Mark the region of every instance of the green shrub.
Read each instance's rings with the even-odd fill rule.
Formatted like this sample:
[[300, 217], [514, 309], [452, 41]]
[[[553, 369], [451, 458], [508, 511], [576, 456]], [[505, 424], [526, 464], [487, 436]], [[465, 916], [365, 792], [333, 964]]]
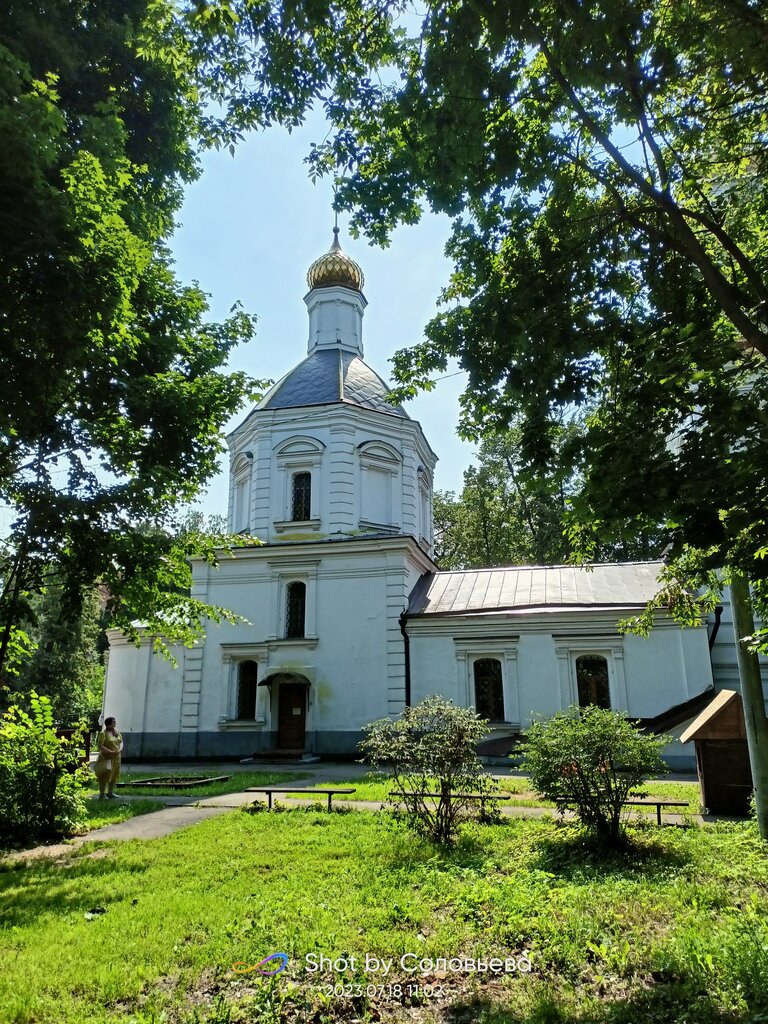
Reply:
[[88, 775], [87, 766], [78, 765], [79, 741], [56, 738], [50, 699], [32, 693], [29, 700], [30, 712], [18, 707], [11, 707], [0, 719], [0, 843], [48, 839], [71, 833], [85, 815], [84, 789]]
[[365, 727], [366, 737], [359, 746], [364, 756], [374, 768], [387, 768], [391, 771], [394, 790], [415, 794], [397, 800], [405, 809], [405, 820], [417, 833], [439, 843], [449, 844], [454, 840], [460, 821], [472, 811], [483, 813], [486, 809], [481, 803], [466, 800], [456, 794], [471, 792], [491, 793], [495, 788], [492, 778], [485, 771], [477, 754], [477, 743], [488, 731], [487, 723], [470, 709], [457, 707], [442, 697], [432, 695], [416, 706], [406, 708], [399, 720], [383, 719]]
[[622, 836], [622, 820], [627, 812], [623, 805], [632, 790], [642, 784], [649, 776], [663, 774], [669, 770], [660, 753], [670, 740], [668, 736], [641, 733], [624, 714], [590, 705], [586, 707], [572, 707], [544, 721], [535, 722], [528, 731], [522, 769], [530, 775], [532, 785], [541, 795], [563, 807], [573, 808], [581, 821], [603, 845], [617, 844]]

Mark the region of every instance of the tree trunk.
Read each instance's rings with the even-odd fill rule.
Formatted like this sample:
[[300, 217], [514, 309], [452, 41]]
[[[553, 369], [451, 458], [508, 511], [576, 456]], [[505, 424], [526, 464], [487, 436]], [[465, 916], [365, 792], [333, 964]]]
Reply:
[[731, 601], [733, 611], [741, 692], [744, 710], [749, 753], [756, 805], [758, 826], [762, 840], [768, 841], [768, 719], [765, 708], [765, 701], [758, 658], [757, 654], [750, 652], [743, 638], [751, 635], [755, 631], [748, 582], [742, 575], [734, 575], [730, 585]]

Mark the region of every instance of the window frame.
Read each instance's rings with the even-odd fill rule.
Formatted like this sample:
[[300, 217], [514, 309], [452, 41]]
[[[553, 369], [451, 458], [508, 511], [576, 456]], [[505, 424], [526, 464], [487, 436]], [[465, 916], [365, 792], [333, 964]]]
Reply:
[[608, 665], [608, 680], [611, 709], [629, 713], [629, 706], [625, 664], [624, 637], [607, 633], [588, 636], [565, 636], [557, 633], [553, 633], [560, 683], [560, 706], [562, 711], [571, 706], [579, 706], [577, 677], [576, 672], [576, 660], [583, 655], [595, 655], [604, 657]]
[[[502, 658], [495, 656], [483, 655], [472, 659], [473, 694], [474, 698], [473, 706], [477, 714], [492, 724], [507, 724], [508, 720], [506, 714], [504, 687], [504, 667]], [[484, 663], [498, 665], [498, 678], [492, 681], [498, 685], [498, 692], [492, 695], [490, 699], [491, 703], [500, 703], [501, 711], [501, 716], [483, 714], [478, 697], [478, 682], [488, 682], [488, 679], [478, 680], [478, 667]]]
[[[305, 640], [307, 636], [307, 581], [303, 579], [293, 579], [286, 582], [284, 604], [285, 610], [283, 639], [288, 640]], [[301, 593], [301, 599], [299, 615], [300, 619], [300, 632], [291, 632], [291, 618], [295, 613], [291, 605], [292, 595]]]
[[[218, 728], [224, 730], [259, 731], [268, 727], [269, 708], [265, 693], [266, 687], [259, 686], [259, 682], [263, 680], [269, 657], [267, 643], [220, 643], [221, 653], [220, 701], [217, 722]], [[238, 699], [239, 665], [247, 660], [257, 663], [256, 704], [256, 713], [254, 719], [238, 720]]]
[[[312, 470], [300, 469], [291, 473], [291, 493], [290, 504], [291, 522], [295, 524], [311, 522], [312, 516]], [[300, 494], [298, 482], [301, 478], [303, 485], [306, 481], [305, 494]], [[306, 515], [296, 515], [297, 504], [304, 506], [299, 510], [306, 512]]]
[[419, 501], [418, 512], [418, 531], [419, 539], [427, 545], [427, 550], [431, 550], [434, 542], [433, 485], [431, 475], [425, 466], [420, 465], [417, 472]]
[[520, 729], [524, 724], [521, 719], [520, 696], [518, 673], [518, 656], [519, 634], [511, 634], [507, 637], [454, 636], [454, 648], [457, 666], [457, 698], [466, 707], [475, 707], [474, 664], [477, 660], [496, 659], [501, 663], [502, 675], [503, 709], [506, 720], [491, 723], [491, 728], [508, 732]]
[[[610, 660], [606, 653], [581, 652], [576, 655], [573, 662], [576, 693], [576, 702], [580, 708], [593, 705], [607, 710], [611, 710], [613, 706], [611, 689], [611, 675]], [[605, 664], [605, 681], [607, 705], [597, 700], [592, 700], [582, 703], [579, 682], [579, 663], [584, 659], [599, 659]]]
[[[258, 661], [252, 658], [243, 658], [236, 661], [235, 704], [235, 721], [256, 721], [258, 713], [258, 701], [259, 667]], [[253, 688], [252, 700], [253, 714], [242, 714], [243, 706], [243, 695], [242, 690], [245, 683], [252, 684]], [[243, 670], [245, 666], [253, 666], [253, 680], [243, 680]]]
[[[304, 646], [310, 646], [317, 643], [316, 621], [317, 609], [317, 586], [320, 558], [297, 558], [297, 552], [287, 557], [277, 554], [265, 563], [269, 571], [269, 613], [270, 631], [266, 638], [268, 643], [289, 644], [298, 644]], [[306, 583], [305, 616], [305, 638], [285, 639], [287, 585], [294, 581], [300, 581]]]
[[[399, 450], [385, 441], [376, 439], [369, 439], [357, 445], [359, 490], [358, 501], [358, 525], [361, 530], [390, 533], [396, 533], [402, 528], [402, 478], [403, 456]], [[366, 504], [369, 494], [368, 478], [370, 473], [377, 473], [385, 482], [386, 490], [384, 514], [373, 518], [370, 514], [373, 510]]]
[[253, 459], [241, 454], [235, 461], [232, 477], [232, 507], [231, 524], [233, 533], [248, 533], [251, 527], [251, 501], [252, 491]]

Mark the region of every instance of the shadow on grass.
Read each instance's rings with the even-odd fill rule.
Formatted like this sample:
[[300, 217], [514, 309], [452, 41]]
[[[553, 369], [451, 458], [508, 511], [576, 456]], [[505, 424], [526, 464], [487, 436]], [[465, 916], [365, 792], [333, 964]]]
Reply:
[[490, 825], [477, 823], [462, 832], [453, 845], [440, 845], [415, 835], [402, 820], [386, 819], [382, 811], [382, 825], [392, 836], [387, 858], [400, 867], [409, 863], [414, 865], [430, 861], [444, 867], [482, 870], [495, 849], [494, 834], [499, 830], [519, 833], [519, 853], [528, 868], [548, 872], [564, 880], [577, 881], [601, 880], [609, 876], [635, 878], [639, 875], [650, 882], [664, 879], [688, 866], [692, 860], [687, 843], [676, 842], [679, 837], [650, 825], [633, 826], [622, 845], [612, 848], [601, 847], [578, 822], [535, 819], [507, 818]]
[[607, 876], [620, 876], [635, 877], [640, 874], [649, 881], [669, 876], [670, 870], [679, 870], [689, 864], [691, 858], [687, 852], [665, 841], [664, 833], [651, 826], [631, 829], [619, 846], [611, 847], [600, 846], [578, 823], [562, 822], [541, 835], [536, 843], [532, 866], [566, 879], [603, 879]]
[[[112, 881], [119, 872], [109, 857], [99, 857], [99, 847], [89, 848], [77, 848], [77, 854], [64, 864], [48, 858], [31, 861], [21, 861], [3, 864], [0, 868], [0, 902], [3, 908], [3, 922], [6, 927], [30, 925], [42, 915], [51, 914], [61, 916], [73, 913], [84, 913], [98, 906], [108, 906], [116, 900]], [[135, 861], [131, 866], [131, 876], [136, 876], [152, 867], [148, 857], [145, 861]]]
[[381, 863], [385, 870], [389, 866], [399, 869], [431, 863], [443, 868], [453, 867], [480, 870], [486, 862], [492, 845], [490, 832], [471, 833], [461, 832], [453, 844], [439, 844], [411, 830], [403, 816], [392, 815], [388, 810], [377, 812], [380, 826], [388, 839], [387, 846], [381, 850]]
[[457, 1002], [448, 1007], [440, 1019], [440, 1024], [539, 1024], [763, 1024], [768, 1021], [768, 1013], [759, 1012], [756, 1008], [741, 1012], [724, 1010], [715, 1003], [709, 994], [688, 985], [661, 985], [650, 990], [645, 990], [626, 998], [591, 1001], [588, 1007], [577, 1007], [549, 992], [541, 994], [523, 1010], [507, 1009], [487, 998], [475, 997]]

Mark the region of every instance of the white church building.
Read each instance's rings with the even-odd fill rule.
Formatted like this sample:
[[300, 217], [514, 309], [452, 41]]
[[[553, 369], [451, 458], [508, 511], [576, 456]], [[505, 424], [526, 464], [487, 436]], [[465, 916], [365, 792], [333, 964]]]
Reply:
[[[642, 609], [655, 592], [659, 562], [570, 566], [533, 566], [442, 572], [433, 560], [432, 486], [437, 458], [417, 421], [388, 400], [388, 386], [363, 360], [364, 280], [360, 267], [340, 249], [336, 233], [332, 247], [308, 271], [308, 356], [277, 382], [230, 436], [229, 529], [256, 537], [260, 543], [237, 549], [216, 568], [201, 562], [193, 564], [194, 594], [204, 601], [234, 610], [243, 622], [209, 626], [205, 640], [192, 649], [176, 649], [177, 666], [153, 652], [149, 637], [138, 646], [111, 630], [104, 703], [105, 714], [117, 716], [129, 759], [240, 759], [255, 754], [353, 756], [364, 725], [438, 692], [490, 720], [492, 733], [483, 752], [503, 756], [534, 717], [588, 701], [623, 711], [655, 728], [678, 733], [711, 698], [714, 687], [734, 686], [737, 676], [729, 609], [697, 628], [683, 629], [662, 613], [648, 639], [618, 634], [617, 621]], [[694, 765], [693, 748], [673, 743], [667, 755], [679, 767]]]

